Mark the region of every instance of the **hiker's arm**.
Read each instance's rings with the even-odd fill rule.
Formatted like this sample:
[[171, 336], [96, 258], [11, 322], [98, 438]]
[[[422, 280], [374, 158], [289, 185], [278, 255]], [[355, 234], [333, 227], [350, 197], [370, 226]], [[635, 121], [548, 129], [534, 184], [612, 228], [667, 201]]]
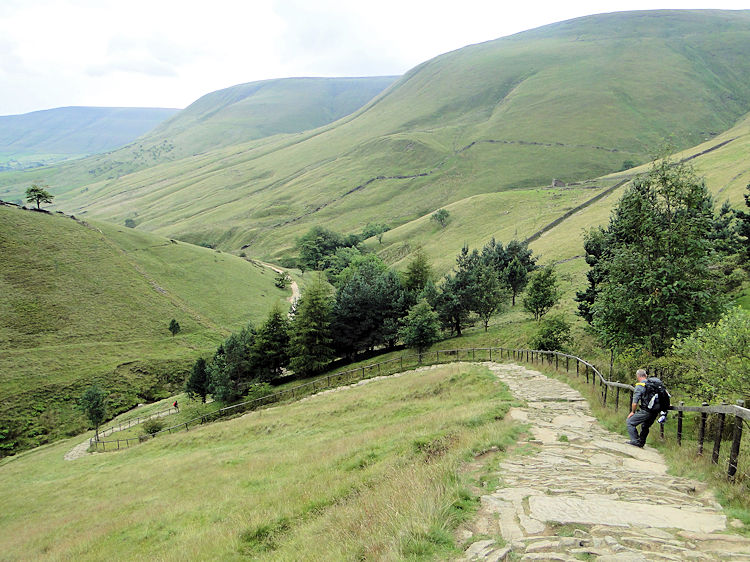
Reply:
[[638, 406], [638, 404], [637, 403], [633, 403], [631, 409], [631, 410], [628, 415], [627, 418], [629, 418], [636, 413]]

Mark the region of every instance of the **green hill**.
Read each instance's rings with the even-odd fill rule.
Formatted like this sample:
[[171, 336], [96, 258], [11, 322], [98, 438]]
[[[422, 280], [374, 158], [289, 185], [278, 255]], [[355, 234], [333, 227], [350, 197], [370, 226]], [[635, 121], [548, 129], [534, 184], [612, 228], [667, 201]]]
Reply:
[[143, 136], [115, 151], [45, 170], [36, 170], [23, 174], [4, 174], [5, 185], [17, 184], [15, 188], [0, 189], [0, 197], [7, 199], [17, 198], [26, 184], [36, 181], [42, 181], [58, 187], [57, 192], [100, 179], [111, 179], [162, 163], [196, 155], [204, 151], [284, 133], [297, 133], [329, 123], [355, 111], [392, 83], [396, 77], [366, 77], [362, 78], [292, 78], [271, 80], [242, 84], [207, 94], [154, 129], [142, 130]]
[[177, 109], [142, 108], [69, 107], [64, 107], [18, 115], [0, 116], [0, 170], [40, 166], [48, 163], [100, 153], [116, 149], [136, 139], [176, 113]]
[[[84, 420], [73, 404], [85, 387], [96, 380], [110, 391], [115, 412], [162, 395], [183, 383], [186, 370], [198, 355], [212, 353], [220, 339], [250, 322], [261, 323], [273, 304], [289, 296], [274, 286], [274, 272], [235, 256], [105, 224], [88, 224], [60, 215], [49, 215], [0, 205], [0, 295], [0, 429], [0, 448], [21, 448], [44, 442], [69, 432], [79, 432]], [[174, 338], [166, 328], [173, 317], [183, 330]]]
[[645, 163], [666, 138], [682, 150], [726, 131], [750, 110], [750, 60], [744, 54], [750, 50], [750, 11], [648, 11], [589, 16], [462, 49], [423, 63], [354, 115], [311, 132], [233, 145], [64, 193], [57, 199], [60, 207], [121, 223], [127, 218], [135, 218], [140, 228], [193, 242], [210, 243], [229, 250], [247, 246], [253, 255], [275, 258], [289, 253], [296, 237], [317, 223], [345, 232], [357, 231], [369, 220], [398, 226], [468, 197], [548, 185], [553, 177], [571, 183], [618, 170], [626, 160]]

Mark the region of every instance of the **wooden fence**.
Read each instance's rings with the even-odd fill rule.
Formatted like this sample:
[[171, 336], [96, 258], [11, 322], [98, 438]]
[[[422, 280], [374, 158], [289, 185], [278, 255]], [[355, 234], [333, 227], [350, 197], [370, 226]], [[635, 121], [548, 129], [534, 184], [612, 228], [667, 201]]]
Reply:
[[[266, 406], [309, 396], [320, 391], [350, 384], [373, 377], [392, 374], [420, 366], [463, 361], [523, 361], [527, 363], [545, 365], [570, 373], [574, 368], [576, 376], [585, 378], [594, 388], [599, 387], [603, 406], [612, 406], [618, 411], [622, 400], [625, 408], [630, 409], [634, 390], [632, 385], [607, 380], [594, 365], [576, 356], [554, 351], [546, 351], [493, 347], [440, 350], [419, 354], [404, 354], [396, 358], [329, 375], [259, 398], [231, 405], [167, 428], [151, 435], [142, 435], [135, 438], [107, 440], [92, 438], [89, 445], [97, 451], [111, 451], [129, 447], [162, 434], [189, 430], [191, 426], [199, 425], [227, 417], [231, 417]], [[707, 420], [709, 415], [717, 415], [719, 425], [713, 445], [712, 462], [718, 465], [722, 439], [727, 415], [733, 416], [733, 436], [728, 460], [727, 475], [730, 480], [735, 480], [738, 470], [738, 461], [744, 423], [750, 422], [750, 409], [744, 408], [744, 401], [738, 401], [736, 405], [717, 405], [685, 406], [682, 402], [669, 408], [677, 413], [676, 440], [682, 446], [684, 412], [700, 413], [698, 440], [698, 455], [703, 455], [705, 442]], [[660, 423], [660, 434], [664, 438], [664, 425]]]

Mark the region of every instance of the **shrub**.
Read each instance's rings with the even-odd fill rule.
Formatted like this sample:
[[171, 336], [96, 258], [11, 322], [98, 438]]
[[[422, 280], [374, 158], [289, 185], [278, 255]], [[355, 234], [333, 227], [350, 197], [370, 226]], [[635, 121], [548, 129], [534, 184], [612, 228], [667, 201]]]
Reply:
[[553, 315], [542, 319], [539, 323], [539, 328], [532, 341], [532, 345], [536, 350], [559, 351], [564, 351], [571, 342], [571, 337], [570, 333], [571, 327], [563, 315]]
[[144, 434], [149, 435], [154, 435], [163, 429], [164, 425], [163, 420], [156, 418], [147, 420], [143, 424], [143, 428]]

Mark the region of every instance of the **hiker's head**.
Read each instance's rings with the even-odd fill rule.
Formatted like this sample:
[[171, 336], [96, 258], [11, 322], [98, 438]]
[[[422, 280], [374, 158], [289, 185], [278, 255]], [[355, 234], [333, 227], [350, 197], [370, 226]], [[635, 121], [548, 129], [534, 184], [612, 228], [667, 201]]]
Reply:
[[638, 369], [636, 372], [636, 376], [639, 381], [641, 381], [647, 379], [647, 373], [645, 369]]

